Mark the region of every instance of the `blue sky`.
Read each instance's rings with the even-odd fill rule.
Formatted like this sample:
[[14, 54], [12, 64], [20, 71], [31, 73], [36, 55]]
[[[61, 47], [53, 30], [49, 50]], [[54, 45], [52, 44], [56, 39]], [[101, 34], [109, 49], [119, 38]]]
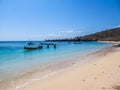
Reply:
[[0, 0], [0, 40], [30, 40], [41, 40], [48, 39], [73, 37], [79, 35], [83, 35], [88, 34], [106, 29], [115, 27], [120, 25], [120, 1], [118, 0]]

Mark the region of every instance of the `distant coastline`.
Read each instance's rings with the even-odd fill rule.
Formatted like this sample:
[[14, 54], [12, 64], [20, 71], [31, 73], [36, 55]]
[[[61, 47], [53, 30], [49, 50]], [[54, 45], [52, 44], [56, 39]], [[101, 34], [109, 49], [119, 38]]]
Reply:
[[99, 32], [98, 32], [91, 34], [83, 36], [78, 36], [74, 38], [58, 39], [48, 40], [44, 40], [47, 41], [54, 41], [52, 42], [60, 41], [58, 42], [63, 41], [67, 41], [67, 42], [71, 41], [69, 42], [74, 41], [116, 41], [116, 42], [120, 41], [120, 27], [116, 27], [118, 28], [114, 28]]

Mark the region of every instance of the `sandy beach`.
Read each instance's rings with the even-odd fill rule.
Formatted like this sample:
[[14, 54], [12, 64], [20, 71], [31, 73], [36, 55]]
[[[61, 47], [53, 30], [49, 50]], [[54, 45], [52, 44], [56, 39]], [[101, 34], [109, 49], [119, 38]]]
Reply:
[[120, 48], [114, 48], [111, 50], [104, 51], [93, 53], [95, 54], [94, 57], [88, 58], [92, 60], [89, 60], [88, 62], [81, 65], [77, 64], [79, 63], [74, 63], [71, 67], [63, 69], [59, 71], [51, 73], [51, 74], [44, 77], [39, 80], [35, 80], [34, 82], [24, 84], [24, 85], [20, 87], [16, 87], [16, 89], [14, 90], [120, 90], [114, 85], [120, 85], [120, 52]]
[[0, 0], [0, 90], [120, 90], [120, 0]]

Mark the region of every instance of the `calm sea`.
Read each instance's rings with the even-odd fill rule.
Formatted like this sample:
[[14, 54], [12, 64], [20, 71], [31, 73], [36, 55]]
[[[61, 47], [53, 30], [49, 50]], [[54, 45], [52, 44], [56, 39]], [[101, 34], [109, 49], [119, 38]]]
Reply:
[[[32, 70], [41, 66], [43, 66], [50, 63], [65, 60], [60, 58], [66, 58], [70, 56], [74, 56], [76, 54], [81, 54], [95, 50], [97, 50], [106, 47], [111, 46], [111, 44], [102, 43], [98, 42], [83, 42], [80, 44], [72, 44], [74, 43], [69, 44], [68, 42], [55, 42], [57, 45], [56, 49], [55, 47], [54, 49], [51, 45], [50, 48], [48, 48], [44, 47], [43, 49], [35, 50], [28, 51], [23, 49], [24, 45], [28, 44], [27, 43], [26, 41], [11, 41], [7, 42], [3, 41], [5, 42], [0, 42], [0, 81], [13, 77], [22, 73], [24, 73], [28, 71]], [[33, 42], [36, 44], [39, 44], [38, 40], [37, 42]], [[46, 41], [45, 43], [47, 43]]]

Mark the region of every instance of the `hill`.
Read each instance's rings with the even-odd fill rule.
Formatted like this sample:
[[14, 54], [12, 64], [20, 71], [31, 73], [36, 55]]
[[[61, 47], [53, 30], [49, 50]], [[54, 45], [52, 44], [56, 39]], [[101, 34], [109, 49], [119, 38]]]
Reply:
[[120, 27], [116, 28], [114, 28], [107, 30], [95, 33], [94, 34], [86, 35], [82, 37], [76, 37], [75, 40], [89, 41], [120, 41]]
[[116, 27], [118, 28], [114, 28], [107, 30], [103, 31], [92, 34], [87, 35], [83, 36], [79, 36], [72, 39], [63, 39], [49, 40], [45, 40], [48, 41], [120, 41], [120, 27]]

